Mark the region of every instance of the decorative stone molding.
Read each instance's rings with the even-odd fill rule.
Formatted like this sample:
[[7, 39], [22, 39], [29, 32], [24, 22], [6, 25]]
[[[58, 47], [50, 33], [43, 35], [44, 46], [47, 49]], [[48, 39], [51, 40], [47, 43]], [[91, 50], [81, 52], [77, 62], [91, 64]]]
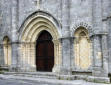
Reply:
[[20, 40], [22, 33], [25, 27], [32, 21], [38, 17], [41, 17], [46, 19], [50, 21], [52, 25], [53, 24], [54, 25], [58, 32], [61, 38], [62, 34], [61, 31], [61, 27], [62, 27], [59, 21], [53, 16], [48, 12], [47, 11], [37, 10], [37, 11], [31, 14], [26, 18], [18, 31], [20, 33], [19, 36], [19, 40]]
[[88, 30], [89, 36], [92, 36], [93, 35], [93, 31], [91, 26], [88, 24], [83, 22], [79, 22], [81, 23], [75, 24], [76, 25], [72, 28], [71, 32], [71, 36], [74, 36], [75, 32], [78, 28], [82, 27]]
[[[53, 72], [54, 72], [58, 71], [58, 67], [61, 63], [61, 45], [59, 41], [60, 36], [61, 34], [57, 31], [61, 31], [58, 29], [60, 29], [59, 24], [58, 26], [57, 21], [53, 21], [54, 18], [45, 13], [41, 12], [36, 12], [34, 15], [30, 16], [28, 20], [26, 21], [21, 29], [21, 35], [19, 36], [19, 40], [21, 44], [20, 48], [21, 60], [23, 67], [23, 68], [27, 70], [29, 68], [24, 68], [27, 67], [35, 67], [35, 63], [36, 51], [35, 53], [36, 47], [36, 41], [38, 38], [41, 32], [45, 30], [49, 32], [51, 35], [53, 39], [54, 47], [54, 65]], [[30, 43], [32, 43], [33, 43], [33, 47], [32, 44], [31, 45], [30, 47]], [[29, 65], [30, 66], [25, 66], [25, 65]], [[24, 60], [29, 59], [26, 61]], [[31, 62], [28, 61], [31, 60]], [[46, 15], [48, 16], [45, 16]]]

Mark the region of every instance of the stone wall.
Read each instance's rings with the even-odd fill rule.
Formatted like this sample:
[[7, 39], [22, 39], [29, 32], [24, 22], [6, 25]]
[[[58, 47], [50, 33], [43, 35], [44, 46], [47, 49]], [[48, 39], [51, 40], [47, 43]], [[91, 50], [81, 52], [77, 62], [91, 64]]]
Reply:
[[[56, 72], [60, 72], [64, 74], [71, 74], [74, 69], [74, 63], [73, 59], [75, 58], [74, 49], [75, 36], [74, 34], [76, 30], [80, 27], [84, 27], [88, 32], [88, 37], [90, 38], [92, 47], [91, 48], [91, 53], [92, 61], [91, 66], [92, 70], [89, 72], [91, 72], [93, 76], [95, 76], [99, 77], [100, 74], [102, 78], [103, 77], [107, 77], [108, 75], [108, 71], [110, 72], [111, 69], [110, 64], [110, 55], [111, 57], [110, 50], [111, 50], [110, 39], [111, 35], [110, 34], [110, 16], [109, 11], [108, 6], [110, 9], [109, 0], [57, 0], [7, 0], [1, 0], [0, 5], [1, 3], [0, 9], [0, 13], [2, 17], [0, 20], [2, 21], [2, 25], [0, 28], [0, 44], [1, 42], [0, 49], [0, 54], [2, 58], [1, 59], [5, 58], [4, 57], [3, 46], [3, 40], [4, 36], [8, 36], [11, 42], [12, 55], [11, 70], [14, 71], [18, 70], [18, 69], [24, 69], [24, 66], [21, 68], [21, 63], [23, 63], [22, 65], [30, 64], [32, 62], [29, 62], [31, 56], [29, 56], [32, 49], [29, 44], [27, 45], [26, 43], [35, 43], [35, 41], [42, 30], [46, 30], [52, 35], [54, 39], [55, 51], [55, 64], [54, 71]], [[28, 62], [22, 61], [26, 59], [26, 56], [28, 56], [27, 60]], [[108, 58], [109, 56], [109, 71], [108, 68]], [[107, 40], [107, 34], [108, 35], [108, 39], [110, 40]], [[34, 63], [33, 61], [31, 65], [35, 64]], [[36, 54], [34, 53], [34, 51], [32, 55]], [[109, 51], [109, 55], [108, 56], [108, 51]], [[88, 72], [88, 70], [85, 71]], [[28, 52], [29, 54], [26, 53]]]

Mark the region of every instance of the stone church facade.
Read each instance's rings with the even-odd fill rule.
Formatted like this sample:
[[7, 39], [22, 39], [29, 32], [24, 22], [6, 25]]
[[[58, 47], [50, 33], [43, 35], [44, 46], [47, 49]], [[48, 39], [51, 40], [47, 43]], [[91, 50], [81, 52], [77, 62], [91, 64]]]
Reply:
[[108, 75], [111, 74], [111, 27], [111, 14], [110, 16], [111, 8], [111, 1], [109, 0], [1, 0], [0, 3], [0, 66], [2, 67], [6, 67], [12, 72], [38, 72], [36, 71], [45, 72], [53, 72], [62, 75], [84, 75], [91, 76], [87, 79], [94, 79], [94, 78], [98, 80], [109, 82], [109, 80]]

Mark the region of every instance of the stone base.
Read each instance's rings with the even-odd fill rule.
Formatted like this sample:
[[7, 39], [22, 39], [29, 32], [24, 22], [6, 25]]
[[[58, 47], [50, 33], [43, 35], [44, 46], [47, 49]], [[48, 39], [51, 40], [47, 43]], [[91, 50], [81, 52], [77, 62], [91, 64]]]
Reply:
[[89, 82], [102, 83], [110, 83], [110, 78], [106, 77], [97, 77], [85, 75], [58, 75], [58, 79], [63, 80], [84, 80]]
[[69, 69], [67, 69], [62, 66], [57, 66], [55, 65], [52, 72], [59, 74], [67, 75], [71, 75], [72, 73], [73, 72]]
[[16, 72], [36, 72], [36, 67], [32, 67], [26, 66], [28, 67], [18, 67]]
[[0, 71], [9, 71], [10, 67], [8, 66], [0, 66]]
[[93, 67], [92, 75], [98, 77], [104, 77], [103, 69], [99, 67]]
[[58, 74], [62, 72], [62, 66], [58, 65], [54, 65], [54, 68], [53, 66], [52, 72], [57, 73]]
[[18, 68], [17, 67], [13, 65], [12, 67], [12, 64], [9, 68], [9, 71], [12, 72], [18, 72]]
[[87, 79], [87, 81], [91, 82], [100, 83], [110, 83], [110, 78], [106, 77], [99, 77], [89, 76]]

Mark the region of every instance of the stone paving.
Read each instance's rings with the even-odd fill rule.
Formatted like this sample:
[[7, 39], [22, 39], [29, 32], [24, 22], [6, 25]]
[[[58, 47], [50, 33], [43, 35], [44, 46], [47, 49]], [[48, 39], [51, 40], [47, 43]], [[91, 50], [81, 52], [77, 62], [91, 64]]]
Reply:
[[36, 83], [27, 81], [17, 80], [6, 80], [2, 79], [4, 80], [0, 80], [0, 85], [50, 85], [52, 84], [39, 83], [40, 82]]
[[65, 80], [49, 79], [43, 78], [39, 78], [25, 77], [16, 76], [10, 75], [4, 75], [0, 74], [0, 85], [111, 85], [111, 84], [107, 84], [97, 83], [88, 82], [81, 80], [75, 80], [71, 81]]

